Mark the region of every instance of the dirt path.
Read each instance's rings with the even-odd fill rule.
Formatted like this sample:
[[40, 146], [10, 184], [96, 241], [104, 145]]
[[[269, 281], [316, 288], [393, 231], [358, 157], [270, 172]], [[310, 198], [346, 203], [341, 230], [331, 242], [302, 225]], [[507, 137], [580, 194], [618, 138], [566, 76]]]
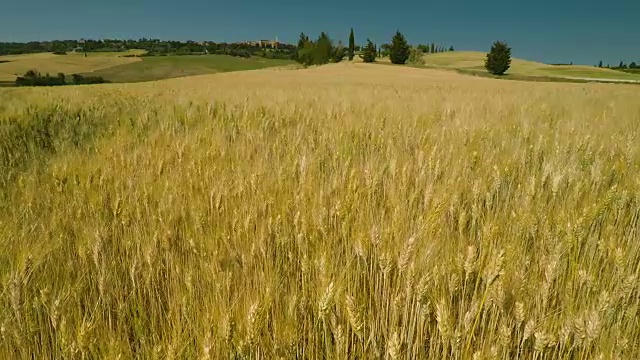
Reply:
[[581, 80], [592, 81], [596, 82], [617, 83], [625, 83], [640, 84], [640, 80], [620, 79], [610, 79], [600, 78], [578, 77], [573, 77], [563, 76], [563, 78]]

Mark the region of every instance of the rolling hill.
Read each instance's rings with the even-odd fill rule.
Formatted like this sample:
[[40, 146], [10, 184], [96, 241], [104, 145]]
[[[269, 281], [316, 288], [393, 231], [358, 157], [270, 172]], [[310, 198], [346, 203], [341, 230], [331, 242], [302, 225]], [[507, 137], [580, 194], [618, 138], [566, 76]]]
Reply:
[[78, 74], [103, 77], [110, 82], [125, 83], [160, 80], [179, 77], [248, 70], [295, 65], [293, 61], [285, 60], [258, 58], [242, 58], [223, 55], [212, 55], [202, 56], [194, 55], [180, 56], [130, 57], [126, 55], [140, 55], [145, 52], [139, 50], [133, 50], [128, 52], [106, 53], [87, 53], [86, 58], [84, 53], [70, 53], [66, 55], [57, 55], [50, 53], [29, 54], [10, 56], [0, 56], [0, 85], [11, 86], [17, 77], [32, 69], [42, 73], [56, 74], [61, 72], [67, 75]]
[[[56, 55], [48, 53], [7, 56], [0, 56], [0, 85], [12, 86], [16, 77], [30, 70], [36, 70], [42, 73], [56, 74], [60, 72], [68, 75], [78, 73], [85, 75], [100, 76], [112, 82], [123, 83], [151, 81], [180, 77], [218, 73], [259, 69], [273, 67], [297, 66], [294, 61], [258, 58], [241, 58], [222, 55], [190, 56], [126, 57], [128, 55], [141, 55], [143, 50], [132, 50], [128, 52], [108, 53], [88, 53], [86, 57], [83, 53], [70, 53], [66, 55]], [[556, 66], [520, 59], [513, 59], [511, 68], [505, 78], [525, 80], [549, 79], [554, 81], [562, 79], [566, 81], [581, 80], [640, 82], [640, 74], [624, 72], [608, 69], [577, 65]], [[484, 65], [485, 54], [481, 52], [463, 51], [441, 53], [424, 55], [424, 67], [451, 70], [474, 75], [487, 75]], [[377, 61], [383, 64], [389, 63], [388, 58], [382, 58]], [[356, 62], [362, 61], [356, 57]]]
[[84, 73], [120, 65], [134, 63], [142, 60], [136, 57], [124, 57], [127, 55], [138, 55], [144, 52], [140, 50], [132, 50], [127, 52], [107, 53], [87, 53], [86, 58], [84, 53], [70, 53], [67, 55], [56, 55], [52, 53], [44, 53], [4, 56], [0, 56], [0, 82], [13, 82], [17, 76], [21, 75], [30, 70], [36, 70], [42, 73], [47, 73], [56, 74], [61, 72], [67, 74]]
[[[614, 70], [582, 65], [566, 65], [558, 66], [545, 64], [537, 62], [519, 59], [513, 59], [511, 67], [507, 74], [520, 76], [543, 77], [557, 77], [571, 79], [598, 79], [607, 80], [640, 81], [640, 74], [632, 74]], [[486, 54], [481, 52], [461, 51], [427, 54], [424, 57], [426, 67], [451, 69], [460, 70], [464, 72], [480, 72], [485, 73], [484, 64]]]
[[169, 56], [145, 57], [140, 61], [102, 69], [85, 74], [93, 76], [100, 76], [112, 82], [123, 83], [150, 81], [181, 77], [226, 72], [252, 70], [273, 67], [295, 65], [294, 61], [259, 58], [242, 58], [223, 55], [187, 55], [183, 56]]

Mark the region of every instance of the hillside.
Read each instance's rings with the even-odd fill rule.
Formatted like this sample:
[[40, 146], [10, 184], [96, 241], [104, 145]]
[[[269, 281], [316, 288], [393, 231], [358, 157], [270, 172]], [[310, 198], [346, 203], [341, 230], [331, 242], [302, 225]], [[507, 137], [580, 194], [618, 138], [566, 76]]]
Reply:
[[[128, 55], [140, 55], [143, 51], [133, 50], [128, 52], [110, 53], [88, 53], [86, 58], [83, 53], [70, 53], [66, 55], [56, 55], [48, 53], [8, 56], [0, 56], [0, 85], [11, 85], [17, 76], [34, 69], [42, 73], [56, 74], [60, 72], [70, 75], [76, 73], [92, 76], [100, 76], [112, 82], [124, 83], [160, 80], [171, 78], [210, 74], [221, 72], [252, 70], [272, 67], [297, 66], [294, 61], [259, 58], [241, 58], [224, 55], [135, 57], [124, 57]], [[513, 59], [512, 66], [506, 78], [516, 77], [520, 79], [551, 78], [594, 80], [640, 81], [640, 74], [585, 66], [555, 66], [519, 59]], [[484, 67], [485, 54], [480, 52], [457, 51], [424, 55], [425, 67], [447, 69], [473, 74], [486, 74]], [[377, 60], [384, 65], [390, 63], [387, 57]], [[357, 63], [362, 61], [356, 57]]]
[[[633, 80], [640, 81], [640, 74], [632, 74], [614, 70], [589, 66], [573, 65], [554, 66], [536, 62], [514, 58], [508, 74], [525, 76], [574, 78], [622, 80]], [[424, 56], [425, 62], [425, 66], [439, 68], [486, 72], [484, 67], [485, 53], [478, 52], [457, 51], [433, 54], [427, 54]]]
[[36, 70], [43, 74], [48, 73], [54, 75], [60, 72], [70, 75], [75, 73], [91, 76], [100, 76], [111, 82], [118, 82], [122, 83], [161, 80], [171, 78], [235, 71], [252, 70], [266, 68], [296, 65], [294, 61], [260, 58], [256, 57], [248, 58], [233, 57], [226, 55], [214, 55], [198, 56], [194, 55], [180, 56], [126, 57], [128, 55], [140, 55], [143, 51], [130, 51], [111, 53], [88, 53], [86, 58], [83, 53], [70, 53], [66, 55], [55, 55], [51, 53], [45, 53], [9, 56], [0, 56], [0, 84], [11, 85], [15, 80], [17, 76], [21, 76], [29, 70]]
[[141, 54], [141, 51], [132, 50], [127, 52], [105, 53], [87, 53], [87, 57], [82, 53], [69, 53], [66, 55], [55, 55], [52, 53], [44, 53], [20, 55], [0, 56], [0, 82], [12, 82], [19, 76], [30, 70], [36, 70], [42, 73], [47, 73], [56, 74], [61, 72], [68, 75], [76, 73], [84, 73], [120, 65], [134, 63], [140, 61], [140, 58], [132, 57], [124, 57], [127, 55], [134, 55]]
[[296, 65], [294, 61], [259, 58], [255, 57], [249, 58], [242, 58], [225, 55], [187, 55], [185, 56], [166, 56], [144, 57], [140, 61], [94, 71], [84, 75], [100, 76], [110, 81], [124, 83], [159, 80], [180, 77], [209, 74], [224, 72], [251, 70], [273, 67]]

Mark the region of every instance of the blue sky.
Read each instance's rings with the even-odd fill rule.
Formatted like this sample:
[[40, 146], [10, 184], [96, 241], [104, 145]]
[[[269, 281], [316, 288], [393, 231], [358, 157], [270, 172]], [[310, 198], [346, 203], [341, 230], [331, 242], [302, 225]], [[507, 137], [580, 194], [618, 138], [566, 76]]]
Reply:
[[229, 1], [207, 0], [4, 0], [0, 12], [0, 41], [17, 41], [88, 38], [154, 38], [184, 40], [236, 41], [278, 37], [282, 41], [294, 43], [301, 31], [316, 36], [321, 31], [326, 31], [336, 40], [347, 40], [350, 27], [354, 27], [358, 44], [369, 37], [376, 43], [388, 42], [395, 29], [401, 30], [412, 43], [434, 42], [464, 50], [487, 51], [494, 40], [504, 40], [510, 44], [516, 57], [552, 63], [567, 62], [594, 64], [600, 60], [613, 65], [622, 60], [640, 62], [640, 0], [620, 0], [610, 3], [592, 0], [531, 0], [527, 1], [509, 0], [478, 1], [462, 0], [436, 1], [424, 0], [386, 1], [374, 0], [328, 0], [311, 2], [287, 0], [241, 0]]

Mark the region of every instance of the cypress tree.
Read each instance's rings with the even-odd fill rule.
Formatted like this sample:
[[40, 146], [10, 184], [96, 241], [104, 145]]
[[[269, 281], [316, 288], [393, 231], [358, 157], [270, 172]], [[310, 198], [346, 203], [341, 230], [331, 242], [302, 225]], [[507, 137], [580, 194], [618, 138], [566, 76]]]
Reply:
[[498, 41], [493, 44], [490, 52], [486, 55], [485, 67], [491, 74], [498, 75], [502, 75], [510, 68], [511, 60], [511, 50], [506, 43]]
[[455, 51], [453, 46], [450, 46], [449, 50], [447, 50], [451, 52]]
[[435, 43], [431, 43], [431, 51], [429, 52], [433, 53], [437, 52], [435, 50]]
[[355, 53], [355, 40], [354, 31], [352, 27], [351, 30], [349, 39], [348, 54], [349, 61], [352, 61], [354, 57]]
[[603, 66], [603, 61], [600, 61], [598, 65], [599, 68], [602, 68]]
[[398, 31], [397, 31], [392, 40], [390, 51], [390, 59], [393, 64], [405, 64], [410, 56], [410, 47], [404, 36]]

